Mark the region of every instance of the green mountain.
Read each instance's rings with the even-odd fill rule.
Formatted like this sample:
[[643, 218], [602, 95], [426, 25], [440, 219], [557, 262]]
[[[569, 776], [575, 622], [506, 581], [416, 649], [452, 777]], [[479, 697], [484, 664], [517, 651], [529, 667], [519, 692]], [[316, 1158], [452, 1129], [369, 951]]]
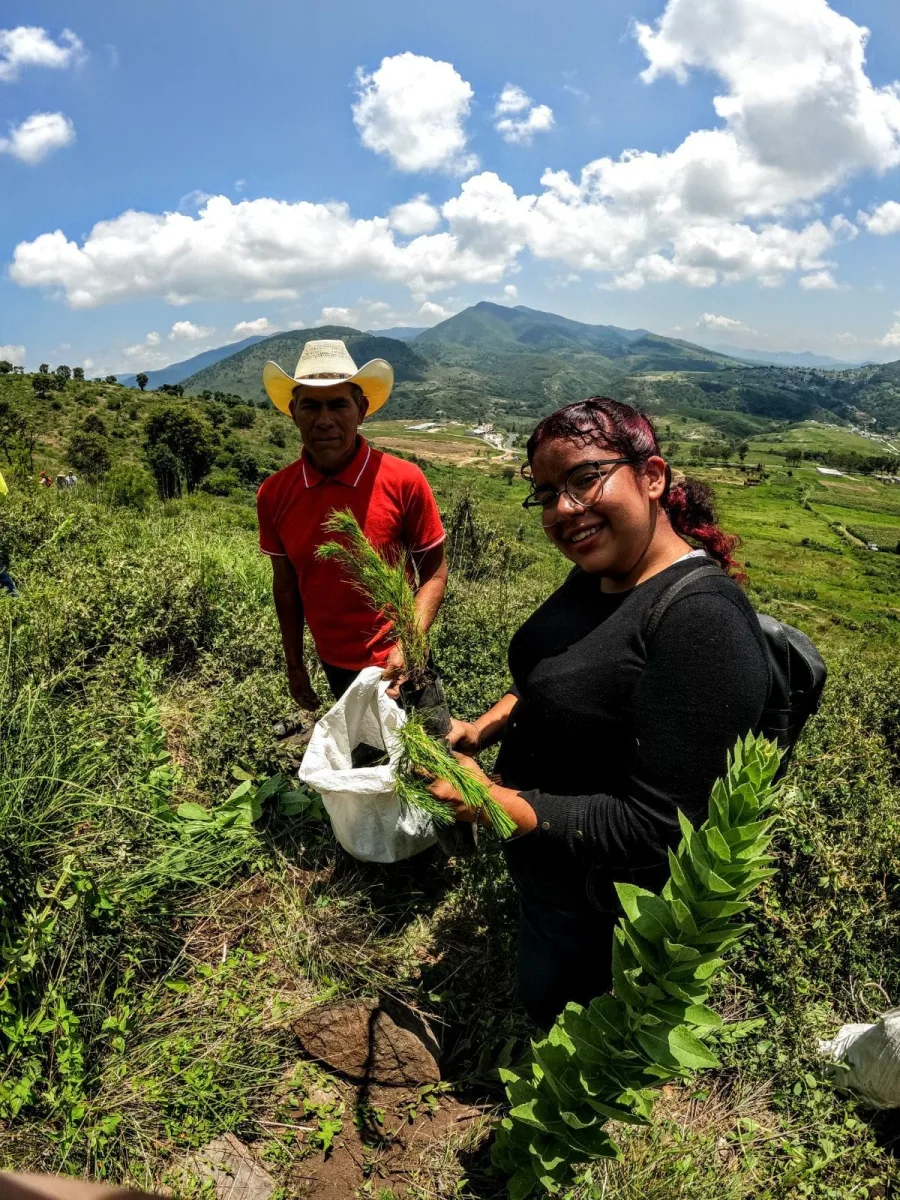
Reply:
[[805, 366], [752, 365], [686, 341], [659, 336], [646, 330], [583, 323], [555, 314], [482, 302], [407, 340], [335, 326], [277, 334], [209, 366], [184, 380], [187, 392], [234, 392], [252, 403], [265, 401], [260, 378], [263, 364], [270, 357], [291, 372], [307, 339], [342, 337], [359, 366], [372, 357], [386, 357], [395, 367], [396, 386], [385, 415], [395, 418], [430, 418], [437, 414], [460, 420], [530, 421], [573, 399], [594, 394], [610, 394], [655, 409], [736, 413], [761, 419], [797, 422], [812, 419], [867, 425], [883, 431], [900, 428], [900, 363], [838, 371]]
[[[266, 339], [257, 334], [240, 341], [202, 352], [186, 360], [170, 364], [162, 368], [146, 372], [148, 379], [148, 387], [152, 390], [163, 384], [176, 384], [195, 374], [202, 369], [236, 353], [244, 348]], [[119, 382], [128, 387], [137, 387], [136, 374], [119, 376]]]
[[205, 391], [233, 393], [252, 403], [269, 403], [262, 385], [262, 367], [270, 359], [292, 374], [306, 342], [313, 339], [342, 339], [359, 367], [372, 358], [385, 358], [392, 363], [398, 385], [418, 383], [427, 377], [428, 364], [410, 344], [376, 334], [368, 334], [351, 328], [338, 326], [324, 326], [319, 328], [290, 331], [271, 336], [197, 372], [184, 381], [185, 391], [197, 395]]

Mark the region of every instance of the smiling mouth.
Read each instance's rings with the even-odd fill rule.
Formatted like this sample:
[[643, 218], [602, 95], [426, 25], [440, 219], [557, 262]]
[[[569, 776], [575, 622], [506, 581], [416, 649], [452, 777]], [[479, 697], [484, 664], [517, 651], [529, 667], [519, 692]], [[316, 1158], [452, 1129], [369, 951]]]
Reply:
[[596, 523], [589, 526], [582, 527], [570, 534], [564, 536], [562, 540], [568, 544], [577, 545], [591, 537], [605, 527], [605, 523]]

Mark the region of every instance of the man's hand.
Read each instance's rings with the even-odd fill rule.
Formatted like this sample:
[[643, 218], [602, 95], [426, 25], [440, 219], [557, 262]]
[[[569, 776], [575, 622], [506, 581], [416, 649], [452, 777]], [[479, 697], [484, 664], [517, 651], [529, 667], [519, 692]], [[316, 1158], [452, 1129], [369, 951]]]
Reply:
[[321, 700], [313, 688], [305, 666], [288, 669], [288, 676], [289, 690], [293, 699], [301, 709], [312, 712], [316, 711], [321, 705]]
[[481, 734], [476, 724], [472, 722], [468, 722], [452, 719], [447, 739], [449, 746], [454, 750], [467, 755], [477, 755], [481, 749]]
[[384, 667], [384, 677], [392, 682], [386, 694], [394, 700], [398, 700], [400, 686], [407, 680], [405, 659], [401, 647], [395, 643], [389, 654]]

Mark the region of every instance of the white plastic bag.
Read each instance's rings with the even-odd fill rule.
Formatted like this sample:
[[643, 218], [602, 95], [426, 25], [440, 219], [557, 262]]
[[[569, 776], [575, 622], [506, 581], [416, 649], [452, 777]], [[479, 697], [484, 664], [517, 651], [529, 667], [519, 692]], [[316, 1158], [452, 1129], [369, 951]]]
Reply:
[[[416, 809], [401, 809], [394, 795], [395, 763], [400, 751], [395, 736], [406, 718], [401, 708], [386, 695], [389, 685], [378, 666], [364, 669], [332, 708], [317, 722], [298, 773], [300, 780], [320, 793], [338, 841], [350, 855], [362, 861], [394, 862], [406, 859], [433, 845], [437, 839], [432, 819]], [[391, 760], [385, 765], [354, 768], [351, 759], [352, 751], [362, 743], [387, 750]]]
[[829, 1074], [837, 1086], [855, 1091], [863, 1101], [875, 1109], [900, 1108], [900, 1008], [895, 1008], [883, 1014], [875, 1024], [850, 1024], [843, 1026], [832, 1041], [819, 1041], [819, 1053], [830, 1060]]

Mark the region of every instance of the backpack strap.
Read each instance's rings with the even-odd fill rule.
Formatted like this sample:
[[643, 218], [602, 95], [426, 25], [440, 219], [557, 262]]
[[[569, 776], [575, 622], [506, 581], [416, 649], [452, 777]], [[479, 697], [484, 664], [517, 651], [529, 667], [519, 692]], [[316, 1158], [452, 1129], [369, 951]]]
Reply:
[[651, 612], [650, 617], [645, 628], [645, 638], [648, 642], [655, 633], [664, 615], [673, 602], [689, 584], [699, 578], [721, 576], [724, 572], [720, 566], [710, 563], [702, 563], [670, 585], [659, 598]]

